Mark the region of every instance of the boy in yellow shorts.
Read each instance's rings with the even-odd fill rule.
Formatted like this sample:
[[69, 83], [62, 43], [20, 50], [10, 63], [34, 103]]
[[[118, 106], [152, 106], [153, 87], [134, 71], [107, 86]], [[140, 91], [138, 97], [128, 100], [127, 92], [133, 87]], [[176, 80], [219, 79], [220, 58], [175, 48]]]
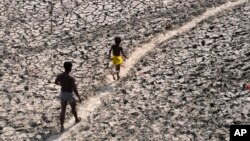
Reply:
[[[121, 54], [127, 59], [126, 55], [124, 54], [123, 49], [124, 48], [120, 47], [121, 39], [120, 37], [116, 37], [114, 38], [115, 42], [115, 45], [112, 45], [110, 50], [109, 53], [109, 57], [112, 61], [112, 62], [116, 69], [117, 79], [118, 81], [120, 78], [119, 74], [120, 72], [120, 66], [123, 62], [123, 59], [120, 54]], [[112, 58], [111, 59], [111, 54], [112, 50], [113, 52]], [[113, 78], [115, 81], [115, 78], [113, 74]]]

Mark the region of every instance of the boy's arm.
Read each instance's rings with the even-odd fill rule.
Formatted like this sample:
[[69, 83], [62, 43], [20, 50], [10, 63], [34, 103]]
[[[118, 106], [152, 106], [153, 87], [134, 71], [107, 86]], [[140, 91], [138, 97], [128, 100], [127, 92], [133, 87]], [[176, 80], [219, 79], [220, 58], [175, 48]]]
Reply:
[[122, 47], [121, 51], [122, 55], [127, 59], [127, 57], [124, 52]]
[[111, 58], [112, 46], [109, 51], [108, 58], [110, 59]]
[[79, 95], [75, 81], [75, 79], [73, 79], [73, 92], [75, 93], [79, 100], [80, 103], [81, 101], [81, 99]]

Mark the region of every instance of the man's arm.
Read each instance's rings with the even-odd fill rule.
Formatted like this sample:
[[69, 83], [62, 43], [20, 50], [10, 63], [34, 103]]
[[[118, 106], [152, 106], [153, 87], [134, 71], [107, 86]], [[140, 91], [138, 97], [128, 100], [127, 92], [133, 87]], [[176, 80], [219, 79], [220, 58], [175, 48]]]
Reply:
[[56, 78], [55, 83], [56, 85], [60, 85], [60, 80], [59, 76], [60, 78], [59, 74]]
[[79, 102], [81, 102], [81, 98], [80, 97], [77, 89], [77, 85], [75, 83], [75, 79], [73, 79], [73, 92], [75, 93], [79, 100]]

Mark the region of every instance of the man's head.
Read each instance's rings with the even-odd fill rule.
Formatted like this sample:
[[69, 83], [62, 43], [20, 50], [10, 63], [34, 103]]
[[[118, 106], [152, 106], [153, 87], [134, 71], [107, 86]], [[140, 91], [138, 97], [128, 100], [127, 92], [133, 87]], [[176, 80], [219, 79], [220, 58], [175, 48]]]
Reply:
[[120, 37], [116, 37], [114, 38], [116, 45], [119, 45], [121, 41], [121, 38]]
[[70, 72], [72, 68], [72, 63], [70, 62], [64, 62], [65, 73], [66, 72]]

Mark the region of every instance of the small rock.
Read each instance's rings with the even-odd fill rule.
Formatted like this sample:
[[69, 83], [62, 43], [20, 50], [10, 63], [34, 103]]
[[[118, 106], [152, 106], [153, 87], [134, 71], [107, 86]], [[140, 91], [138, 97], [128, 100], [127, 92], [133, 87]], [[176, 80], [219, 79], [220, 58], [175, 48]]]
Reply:
[[35, 138], [39, 140], [43, 139], [42, 138], [42, 136], [40, 135], [36, 135], [36, 137]]
[[210, 103], [210, 107], [214, 107], [215, 105], [215, 103]]
[[249, 68], [250, 70], [250, 64], [244, 66], [243, 65], [242, 70], [247, 71]]
[[30, 127], [34, 127], [33, 128], [37, 126], [37, 123], [33, 121], [29, 123]]
[[72, 54], [72, 56], [76, 57], [81, 55], [81, 52], [77, 51], [74, 51]]
[[205, 41], [203, 39], [201, 43], [203, 47], [204, 45], [205, 47]]
[[15, 131], [16, 130], [12, 127], [4, 127], [2, 130], [3, 134], [6, 136], [10, 136], [14, 135]]
[[27, 91], [29, 90], [29, 87], [28, 86], [24, 86], [24, 90]]
[[127, 94], [125, 89], [123, 89], [120, 91], [124, 94]]
[[197, 63], [200, 63], [205, 60], [204, 59], [203, 57], [200, 57], [196, 58]]
[[0, 71], [0, 76], [1, 78], [4, 74], [5, 73]]

